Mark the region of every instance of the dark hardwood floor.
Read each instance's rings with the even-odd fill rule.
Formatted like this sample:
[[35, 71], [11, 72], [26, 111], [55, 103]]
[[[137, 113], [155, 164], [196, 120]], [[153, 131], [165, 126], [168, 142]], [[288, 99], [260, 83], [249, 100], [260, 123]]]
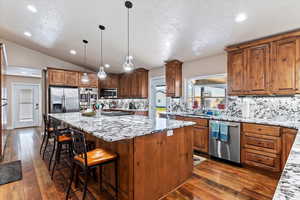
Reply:
[[[276, 175], [251, 169], [238, 167], [211, 160], [206, 160], [194, 168], [194, 174], [187, 182], [180, 187], [163, 198], [163, 200], [230, 200], [236, 199], [245, 200], [255, 199], [260, 200], [271, 199], [276, 188], [277, 182], [279, 177]], [[55, 176], [52, 182], [47, 167], [47, 162], [43, 161], [39, 154], [39, 149], [41, 140], [39, 130], [35, 128], [19, 129], [10, 132], [8, 137], [4, 160], [3, 162], [18, 160], [22, 160], [22, 166], [23, 180], [0, 186], [0, 199], [20, 200], [49, 199], [65, 199], [65, 189], [67, 185], [69, 176], [69, 172], [68, 168], [63, 169], [58, 171]], [[99, 193], [97, 184], [90, 184], [89, 192], [86, 199], [92, 199], [109, 200], [111, 199], [107, 194]], [[70, 199], [81, 199], [81, 190], [73, 188], [74, 192]]]

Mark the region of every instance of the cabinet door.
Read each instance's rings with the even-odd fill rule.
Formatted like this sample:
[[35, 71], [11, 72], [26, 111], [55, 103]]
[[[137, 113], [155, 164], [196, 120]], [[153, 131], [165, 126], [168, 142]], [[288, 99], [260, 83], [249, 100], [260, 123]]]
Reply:
[[228, 83], [229, 95], [233, 95], [246, 94], [245, 87], [245, 75], [246, 69], [245, 64], [245, 55], [244, 50], [238, 50], [240, 51], [229, 52], [228, 59]]
[[63, 70], [52, 69], [48, 69], [48, 84], [51, 85], [63, 85], [67, 84], [65, 82], [65, 71]]
[[90, 80], [89, 85], [91, 88], [98, 88], [98, 78], [97, 74], [93, 73], [89, 73], [88, 75]]
[[277, 94], [294, 94], [297, 88], [296, 85], [296, 79], [297, 65], [299, 61], [299, 39], [295, 38], [286, 39], [274, 42], [272, 45], [272, 50], [273, 60], [272, 67], [271, 71], [272, 77], [271, 85], [272, 93]]
[[166, 73], [166, 81], [167, 89], [166, 89], [168, 98], [169, 97], [181, 97], [182, 95], [182, 62], [177, 60], [173, 60], [166, 63], [166, 69], [165, 67]]
[[65, 71], [65, 75], [66, 83], [67, 86], [78, 86], [79, 77], [79, 73], [77, 72], [69, 71]]
[[208, 153], [208, 128], [206, 127], [194, 127], [194, 149], [198, 150], [205, 153]]
[[167, 89], [166, 87], [167, 91], [167, 96], [170, 97], [174, 96], [175, 92], [175, 72], [174, 68], [170, 67], [171, 66], [166, 66], [166, 81]]
[[269, 71], [270, 49], [270, 45], [268, 44], [252, 47], [246, 50], [247, 52], [247, 64], [246, 85], [246, 90], [248, 90], [250, 94], [267, 94], [269, 91]]
[[281, 165], [282, 169], [283, 169], [288, 158], [290, 151], [292, 147], [297, 134], [297, 130], [293, 129], [291, 129], [283, 128], [282, 139], [282, 152]]

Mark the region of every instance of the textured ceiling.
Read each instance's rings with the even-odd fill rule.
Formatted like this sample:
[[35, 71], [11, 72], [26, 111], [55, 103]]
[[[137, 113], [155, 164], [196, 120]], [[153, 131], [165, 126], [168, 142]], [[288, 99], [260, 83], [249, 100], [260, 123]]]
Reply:
[[[226, 45], [244, 41], [300, 27], [300, 4], [299, 0], [163, 0], [134, 0], [133, 14], [131, 19], [133, 36], [132, 49], [136, 66], [150, 68], [162, 66], [165, 60], [176, 59], [187, 61], [221, 53]], [[126, 12], [123, 0], [4, 0], [0, 0], [0, 36], [6, 39], [78, 65], [83, 65], [83, 55], [82, 39], [89, 39], [88, 54], [88, 66], [96, 70], [99, 56], [99, 33], [97, 27], [100, 23], [108, 27], [104, 34], [104, 62], [111, 65], [110, 72], [122, 72], [121, 66], [126, 52]], [[240, 11], [248, 14], [248, 20], [241, 23], [234, 22], [235, 17]], [[32, 4], [38, 9], [38, 13], [32, 13], [26, 8], [28, 4]], [[69, 50], [74, 48], [77, 52], [76, 56], [70, 55]], [[23, 35], [24, 31], [32, 32], [32, 38]]]

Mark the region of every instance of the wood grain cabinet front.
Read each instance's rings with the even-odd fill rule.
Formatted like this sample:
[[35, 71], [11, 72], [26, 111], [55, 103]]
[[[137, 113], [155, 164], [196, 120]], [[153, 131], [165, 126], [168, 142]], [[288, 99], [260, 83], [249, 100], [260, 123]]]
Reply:
[[282, 169], [283, 169], [288, 158], [290, 153], [290, 151], [294, 143], [294, 141], [296, 137], [298, 130], [294, 129], [284, 128], [282, 128], [282, 152], [281, 163]]
[[79, 73], [75, 71], [65, 71], [65, 85], [70, 86], [74, 86], [78, 87], [79, 83]]
[[292, 95], [300, 92], [300, 30], [297, 31], [280, 34], [248, 42], [230, 46], [226, 48], [228, 55], [228, 83], [229, 95], [235, 95], [239, 96], [250, 95]]
[[54, 69], [49, 69], [47, 70], [48, 74], [48, 84], [51, 85], [55, 85], [62, 86], [66, 84], [65, 77], [65, 72], [64, 70]]
[[166, 80], [166, 88], [167, 94], [165, 94], [169, 97], [181, 97], [182, 95], [182, 62], [178, 60], [174, 60], [166, 62], [165, 68]]

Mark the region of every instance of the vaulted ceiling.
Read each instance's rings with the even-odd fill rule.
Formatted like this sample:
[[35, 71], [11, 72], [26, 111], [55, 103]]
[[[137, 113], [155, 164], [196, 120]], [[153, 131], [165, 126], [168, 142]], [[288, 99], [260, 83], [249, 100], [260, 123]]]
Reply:
[[[131, 46], [136, 66], [150, 68], [162, 66], [165, 60], [176, 59], [187, 61], [221, 53], [226, 45], [253, 39], [276, 33], [298, 28], [300, 27], [300, 4], [299, 0], [162, 0], [133, 0], [133, 8], [131, 18], [131, 42]], [[109, 72], [121, 72], [123, 60], [126, 53], [126, 11], [123, 0], [10, 0], [0, 0], [0, 37], [44, 53], [79, 65], [83, 65], [83, 50], [82, 39], [89, 39], [88, 52], [88, 67], [98, 70], [100, 37], [97, 25], [102, 24], [107, 27], [104, 33], [104, 62], [110, 64]], [[235, 18], [238, 13], [244, 13], [248, 16], [247, 20], [237, 24]], [[27, 9], [27, 5], [34, 5], [37, 10], [36, 14]], [[25, 31], [32, 33], [31, 38], [24, 35]], [[77, 51], [76, 55], [69, 54], [71, 49]]]

